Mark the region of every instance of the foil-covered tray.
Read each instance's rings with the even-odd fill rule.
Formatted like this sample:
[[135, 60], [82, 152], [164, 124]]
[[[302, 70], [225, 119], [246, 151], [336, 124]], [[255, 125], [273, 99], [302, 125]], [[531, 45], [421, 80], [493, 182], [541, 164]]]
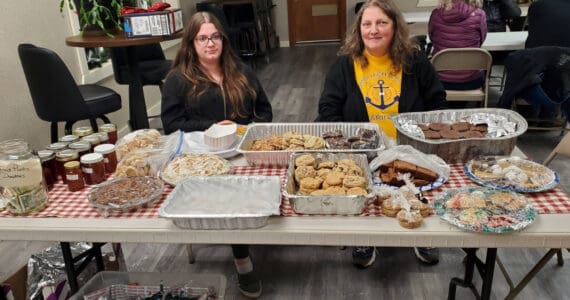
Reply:
[[491, 233], [504, 233], [523, 229], [536, 220], [537, 212], [530, 201], [525, 196], [509, 191], [505, 191], [482, 187], [466, 187], [468, 188], [449, 189], [437, 195], [434, 199], [434, 207], [437, 214], [444, 220], [458, 227], [468, 231]]
[[308, 153], [292, 153], [290, 156], [290, 162], [287, 174], [285, 186], [283, 193], [289, 200], [293, 209], [298, 213], [307, 214], [337, 214], [348, 215], [359, 214], [363, 212], [368, 202], [374, 199], [375, 195], [372, 191], [373, 183], [366, 155], [362, 154], [338, 153], [311, 153], [315, 158], [317, 162], [327, 160], [336, 162], [342, 159], [351, 159], [355, 161], [358, 166], [362, 168], [365, 177], [368, 181], [367, 188], [368, 194], [364, 195], [303, 195], [298, 192], [298, 187], [294, 178], [295, 165], [294, 161], [299, 156]]
[[266, 226], [269, 215], [279, 215], [279, 209], [281, 202], [281, 179], [277, 176], [245, 176], [231, 175], [233, 176], [197, 177], [192, 177], [179, 182], [160, 208], [158, 213], [162, 217], [171, 219], [176, 226], [186, 229], [239, 229], [256, 228]]
[[[528, 125], [525, 119], [515, 111], [497, 108], [481, 108], [479, 109], [466, 109], [444, 110], [421, 112], [402, 113], [392, 117], [395, 126], [397, 130], [397, 136], [398, 144], [404, 144], [409, 145], [425, 153], [438, 155], [448, 163], [464, 163], [477, 156], [484, 155], [510, 155], [516, 144], [516, 140], [518, 136], [526, 132]], [[452, 123], [466, 120], [476, 114], [484, 114], [506, 118], [509, 123], [514, 123], [514, 131], [505, 133], [498, 137], [470, 138], [466, 138], [455, 140], [442, 139], [436, 140], [426, 139], [420, 136], [412, 134], [404, 127], [410, 123], [423, 124], [435, 122], [442, 123]]]
[[238, 147], [238, 152], [243, 154], [249, 165], [287, 166], [289, 162], [289, 156], [293, 151], [289, 150], [267, 151], [256, 151], [250, 150], [254, 141], [271, 137], [275, 135], [281, 135], [290, 131], [321, 137], [323, 133], [335, 130], [341, 130], [345, 137], [354, 136], [359, 128], [374, 130], [379, 138], [378, 147], [373, 149], [329, 149], [307, 150], [295, 150], [295, 152], [331, 153], [335, 152], [348, 153], [364, 153], [371, 157], [376, 156], [376, 153], [386, 148], [383, 142], [385, 136], [376, 124], [370, 123], [260, 123], [249, 126], [241, 142]]
[[545, 166], [535, 162], [517, 157], [485, 156], [483, 157], [478, 157], [465, 164], [464, 168], [464, 172], [468, 178], [481, 185], [498, 189], [524, 193], [542, 192], [556, 187], [559, 183], [559, 177], [556, 172]]

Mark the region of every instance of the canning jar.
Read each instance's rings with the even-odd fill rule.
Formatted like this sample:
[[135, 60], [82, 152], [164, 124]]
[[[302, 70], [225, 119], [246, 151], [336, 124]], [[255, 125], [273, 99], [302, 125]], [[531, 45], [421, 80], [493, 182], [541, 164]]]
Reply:
[[91, 152], [93, 152], [94, 148], [101, 143], [101, 142], [98, 135], [96, 134], [91, 134], [91, 135], [83, 137], [82, 140], [82, 141], [89, 142], [91, 146]]
[[82, 170], [84, 177], [85, 183], [89, 185], [101, 183], [105, 180], [105, 168], [102, 154], [98, 153], [92, 153], [84, 155], [80, 158]]
[[115, 149], [115, 145], [111, 144], [102, 144], [96, 147], [95, 146], [94, 152], [102, 154], [105, 167], [105, 172], [109, 174], [111, 174], [115, 172], [117, 165], [117, 158]]
[[109, 143], [109, 137], [108, 133], [104, 132], [97, 132], [99, 133], [94, 133], [99, 139], [100, 140], [100, 144], [105, 144]]
[[23, 215], [38, 211], [46, 207], [48, 203], [48, 194], [43, 179], [43, 173], [40, 160], [37, 156], [33, 155], [26, 142], [20, 139], [14, 139], [5, 141], [0, 143], [0, 191], [0, 200], [6, 204], [6, 209], [11, 213], [17, 215]]
[[85, 184], [84, 179], [80, 165], [79, 161], [71, 161], [64, 164], [66, 181], [67, 182], [68, 190], [72, 192], [78, 191], [84, 188]]
[[55, 152], [56, 153], [61, 151], [67, 149], [68, 144], [66, 143], [61, 142], [57, 142], [51, 144], [46, 147], [47, 150], [51, 150]]
[[80, 157], [86, 154], [90, 153], [91, 149], [91, 145], [89, 142], [85, 141], [79, 141], [68, 145], [68, 148], [77, 151], [79, 156]]
[[85, 127], [78, 127], [73, 130], [73, 134], [81, 139], [83, 137], [93, 134], [93, 130], [92, 128], [88, 126], [83, 126]]
[[64, 164], [67, 162], [72, 161], [77, 161], [79, 157], [77, 151], [69, 149], [56, 153], [56, 165], [57, 173], [62, 179], [64, 183], [66, 183], [65, 174]]
[[66, 135], [62, 137], [61, 137], [59, 141], [63, 143], [70, 144], [79, 141], [79, 137], [74, 135]]
[[41, 150], [37, 152], [41, 162], [42, 168], [43, 177], [47, 186], [48, 190], [51, 190], [57, 180], [57, 172], [56, 167], [55, 152], [51, 150]]
[[99, 127], [99, 132], [106, 132], [108, 135], [109, 139], [108, 143], [115, 144], [117, 143], [118, 138], [116, 125], [111, 123], [107, 123], [100, 126]]

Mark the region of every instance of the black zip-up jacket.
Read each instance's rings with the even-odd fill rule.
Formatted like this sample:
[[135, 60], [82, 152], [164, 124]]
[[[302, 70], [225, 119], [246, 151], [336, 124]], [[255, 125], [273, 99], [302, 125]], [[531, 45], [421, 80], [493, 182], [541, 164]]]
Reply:
[[167, 77], [162, 89], [162, 96], [161, 117], [165, 133], [168, 134], [180, 129], [186, 132], [195, 131], [201, 131], [206, 129], [215, 123], [225, 120], [231, 120], [239, 124], [248, 124], [252, 122], [272, 122], [272, 109], [267, 97], [259, 81], [256, 76], [250, 68], [246, 66], [241, 67], [248, 81], [253, 86], [257, 96], [255, 100], [250, 96], [246, 94], [245, 105], [246, 116], [242, 117], [230, 118], [232, 111], [231, 106], [227, 103], [222, 95], [220, 86], [214, 83], [209, 83], [209, 87], [204, 93], [199, 96], [190, 96], [192, 85], [182, 74], [179, 70], [173, 70]]
[[488, 32], [505, 32], [506, 30], [507, 20], [517, 17], [521, 16], [521, 11], [518, 5], [515, 0], [485, 0], [483, 8], [486, 13], [487, 19], [487, 28]]
[[[319, 116], [318, 121], [341, 122], [369, 122], [368, 113], [366, 109], [363, 96], [356, 82], [353, 60], [350, 56], [343, 55], [339, 57], [328, 72], [321, 97], [319, 101]], [[399, 112], [408, 112], [427, 111], [445, 108], [446, 102], [446, 93], [432, 65], [423, 54], [416, 52], [409, 67], [403, 71], [402, 77], [401, 93], [398, 106]]]

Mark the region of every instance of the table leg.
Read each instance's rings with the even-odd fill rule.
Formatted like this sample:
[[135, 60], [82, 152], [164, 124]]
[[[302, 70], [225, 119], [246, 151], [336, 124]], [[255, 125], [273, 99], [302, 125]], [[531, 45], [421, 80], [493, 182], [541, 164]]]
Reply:
[[[60, 244], [64, 261], [65, 269], [69, 286], [71, 294], [75, 294], [79, 288], [77, 278], [80, 273], [85, 270], [88, 264], [94, 259], [96, 263], [97, 268], [97, 272], [104, 270], [104, 264], [102, 255], [101, 248], [105, 243], [93, 243], [92, 248], [74, 257], [71, 251], [70, 242], [61, 242]], [[74, 266], [78, 262], [82, 262], [78, 267]]]
[[131, 81], [129, 85], [129, 108], [130, 126], [132, 130], [149, 128], [149, 125], [145, 100], [143, 87], [140, 76], [138, 64], [137, 50], [135, 46], [130, 46], [126, 48], [130, 79]]
[[[466, 260], [466, 267], [464, 279], [458, 278], [452, 278], [450, 284], [448, 295], [448, 300], [454, 300], [457, 286], [468, 288], [472, 291], [476, 299], [481, 299], [486, 300], [490, 299], [493, 279], [494, 269], [497, 253], [497, 248], [491, 248], [487, 249], [485, 264], [479, 260], [476, 255], [477, 248], [468, 248], [463, 250], [467, 253]], [[476, 266], [483, 280], [480, 296], [472, 281], [475, 268]]]

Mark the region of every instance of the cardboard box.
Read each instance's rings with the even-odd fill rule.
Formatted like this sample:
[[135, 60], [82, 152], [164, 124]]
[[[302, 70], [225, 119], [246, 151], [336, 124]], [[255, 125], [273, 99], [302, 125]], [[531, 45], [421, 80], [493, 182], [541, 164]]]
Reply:
[[125, 32], [128, 38], [135, 37], [166, 36], [171, 35], [183, 29], [182, 11], [178, 8], [173, 10], [167, 10], [155, 12], [138, 13], [125, 15], [123, 17], [123, 26]]
[[8, 278], [1, 284], [6, 284], [10, 285], [12, 294], [15, 299], [26, 299], [27, 285], [27, 265], [25, 265], [17, 271]]

